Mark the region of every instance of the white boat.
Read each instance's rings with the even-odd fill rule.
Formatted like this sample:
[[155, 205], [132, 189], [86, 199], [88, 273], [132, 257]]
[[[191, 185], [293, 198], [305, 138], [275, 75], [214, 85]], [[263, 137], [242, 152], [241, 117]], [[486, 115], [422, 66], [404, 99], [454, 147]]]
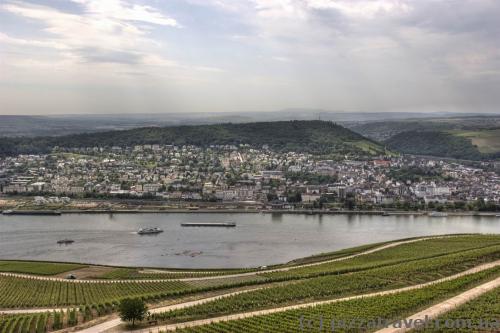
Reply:
[[137, 233], [140, 235], [151, 234], [155, 234], [162, 233], [163, 231], [162, 229], [155, 227], [153, 228], [141, 228]]
[[431, 217], [447, 217], [448, 215], [447, 213], [443, 212], [438, 212], [434, 211], [427, 214]]

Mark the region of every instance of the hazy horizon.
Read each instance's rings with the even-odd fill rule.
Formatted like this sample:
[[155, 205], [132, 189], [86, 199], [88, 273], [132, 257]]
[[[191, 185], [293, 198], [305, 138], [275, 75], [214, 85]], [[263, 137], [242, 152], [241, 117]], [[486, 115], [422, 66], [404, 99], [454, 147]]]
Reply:
[[442, 112], [497, 113], [500, 102], [500, 20], [500, 0], [448, 1], [383, 0], [173, 0], [100, 0], [3, 0], [0, 7], [0, 115], [121, 114], [194, 113], [228, 113], [269, 112], [291, 108], [321, 110], [328, 112]]
[[[142, 117], [158, 115], [163, 117], [176, 116], [187, 119], [191, 116], [204, 116], [219, 117], [241, 116], [241, 117], [265, 115], [270, 116], [274, 115], [287, 114], [291, 116], [296, 115], [301, 115], [311, 120], [330, 120], [321, 118], [322, 115], [340, 116], [338, 117], [353, 115], [365, 116], [386, 115], [397, 115], [397, 119], [411, 119], [416, 117], [421, 118], [428, 118], [472, 116], [500, 116], [500, 111], [474, 112], [464, 110], [456, 111], [443, 111], [441, 110], [416, 112], [410, 111], [356, 111], [328, 110], [293, 108], [288, 108], [277, 110], [259, 110], [261, 111], [250, 110], [210, 112], [202, 112], [204, 111], [192, 112], [188, 111], [184, 112], [120, 112], [113, 113], [99, 112], [63, 113], [25, 113], [21, 114], [7, 113], [0, 113], [0, 117], [50, 117], [54, 118], [75, 117], [110, 117], [117, 118], [121, 115], [129, 116], [140, 119]], [[292, 118], [283, 120], [295, 120]]]

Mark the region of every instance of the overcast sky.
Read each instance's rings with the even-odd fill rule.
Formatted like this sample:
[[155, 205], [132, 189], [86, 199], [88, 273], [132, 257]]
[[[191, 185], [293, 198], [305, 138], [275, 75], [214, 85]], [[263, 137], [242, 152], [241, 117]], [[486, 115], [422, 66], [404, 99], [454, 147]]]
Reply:
[[111, 113], [266, 111], [287, 108], [319, 108], [327, 110], [360, 111], [444, 111], [498, 112], [500, 103], [500, 0], [217, 0], [32, 0], [28, 1], [0, 0], [0, 114]]

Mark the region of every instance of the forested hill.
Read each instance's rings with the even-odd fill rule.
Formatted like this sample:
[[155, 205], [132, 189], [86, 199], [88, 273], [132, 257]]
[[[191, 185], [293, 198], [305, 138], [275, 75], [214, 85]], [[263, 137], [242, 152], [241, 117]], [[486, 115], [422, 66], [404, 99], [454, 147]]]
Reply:
[[471, 160], [500, 159], [500, 152], [482, 153], [477, 146], [472, 143], [470, 139], [452, 134], [447, 132], [435, 131], [407, 131], [395, 135], [386, 141], [387, 147], [398, 151], [404, 153], [419, 155], [425, 155], [445, 157]]
[[136, 128], [129, 130], [70, 135], [54, 137], [20, 138], [0, 138], [0, 155], [8, 155], [46, 153], [56, 146], [69, 148], [88, 147], [134, 146], [140, 144], [168, 144], [181, 145], [188, 144], [202, 146], [218, 144], [249, 144], [255, 147], [261, 147], [266, 144], [272, 149], [283, 151], [301, 151], [314, 153], [363, 154], [376, 154], [384, 151], [383, 147], [373, 141], [332, 122], [320, 121], [281, 121], [277, 122], [263, 122], [235, 124], [231, 123], [211, 125]]

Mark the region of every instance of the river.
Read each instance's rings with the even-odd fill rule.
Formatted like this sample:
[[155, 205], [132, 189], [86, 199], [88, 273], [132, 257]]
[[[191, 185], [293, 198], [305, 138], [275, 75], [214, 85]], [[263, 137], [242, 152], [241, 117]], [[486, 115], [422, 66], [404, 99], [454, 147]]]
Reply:
[[[209, 268], [252, 267], [280, 263], [304, 256], [371, 243], [416, 236], [455, 233], [500, 233], [500, 219], [492, 217], [454, 216], [441, 218], [421, 216], [330, 215], [196, 213], [161, 213], [157, 214], [64, 214], [60, 216], [10, 216], [0, 215], [0, 259], [22, 259], [45, 260], [128, 266], [192, 268]], [[222, 222], [233, 221], [237, 223], [236, 228], [202, 227], [180, 227], [181, 222]], [[161, 227], [165, 231], [157, 235], [139, 235], [135, 233], [140, 227]], [[74, 243], [70, 245], [57, 245], [57, 241], [65, 238], [74, 239]]]

